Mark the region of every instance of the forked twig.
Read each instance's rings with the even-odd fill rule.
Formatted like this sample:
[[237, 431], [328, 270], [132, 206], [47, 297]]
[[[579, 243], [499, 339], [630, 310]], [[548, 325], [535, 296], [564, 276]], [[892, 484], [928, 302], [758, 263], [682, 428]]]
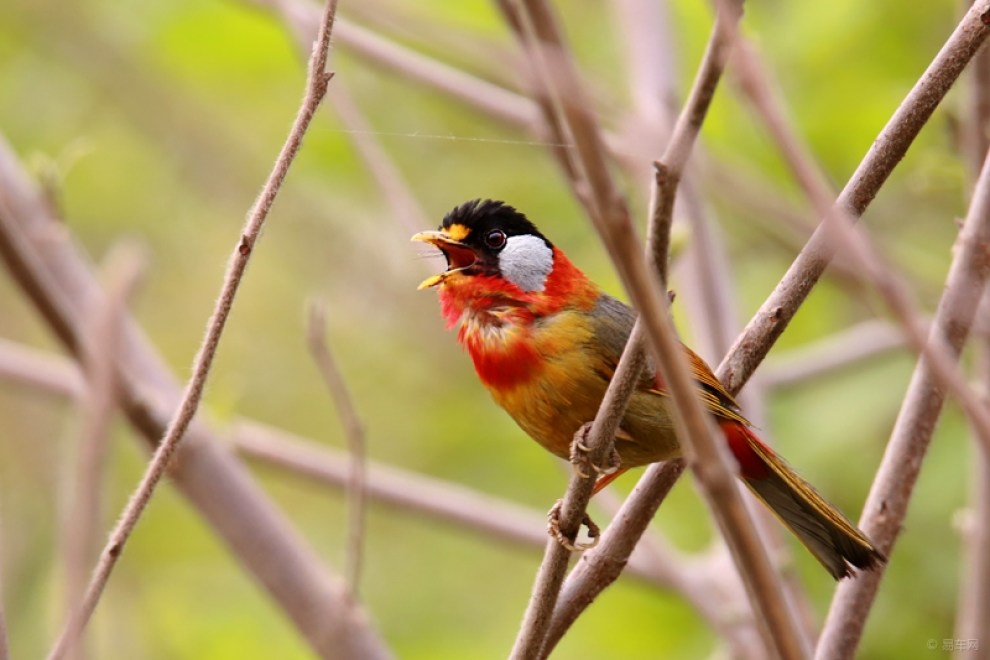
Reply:
[[331, 74], [325, 70], [337, 0], [327, 0], [319, 33], [310, 60], [306, 94], [292, 128], [273, 169], [246, 221], [243, 232], [233, 252], [215, 308], [208, 322], [203, 343], [194, 361], [192, 377], [186, 387], [180, 404], [153, 456], [139, 485], [132, 495], [102, 552], [86, 594], [77, 612], [66, 625], [51, 651], [50, 658], [61, 658], [66, 651], [68, 643], [79, 635], [88, 622], [127, 540], [134, 529], [192, 420], [198, 407], [223, 330], [244, 272], [262, 228], [315, 112], [326, 93]]

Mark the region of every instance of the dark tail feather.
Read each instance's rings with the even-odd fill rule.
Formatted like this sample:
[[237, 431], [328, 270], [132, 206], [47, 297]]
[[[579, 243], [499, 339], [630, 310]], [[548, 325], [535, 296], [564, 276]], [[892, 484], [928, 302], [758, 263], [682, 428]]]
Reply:
[[836, 579], [853, 575], [852, 567], [869, 570], [886, 561], [884, 555], [876, 549], [870, 540], [768, 447], [747, 427], [736, 422], [726, 422], [721, 426], [739, 463], [743, 479], [752, 492], [769, 507]]

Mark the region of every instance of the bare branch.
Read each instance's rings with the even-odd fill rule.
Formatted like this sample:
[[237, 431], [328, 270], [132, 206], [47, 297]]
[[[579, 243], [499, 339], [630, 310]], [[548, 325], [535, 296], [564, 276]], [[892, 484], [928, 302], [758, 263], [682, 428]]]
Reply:
[[779, 358], [768, 362], [761, 373], [761, 381], [767, 388], [784, 388], [810, 381], [859, 364], [866, 360], [899, 350], [903, 350], [905, 343], [903, 333], [890, 323], [882, 320], [867, 320], [809, 345], [782, 353]]
[[[889, 553], [900, 531], [910, 498], [947, 391], [930, 352], [926, 351], [917, 366], [861, 518], [861, 527], [884, 553]], [[965, 223], [958, 240], [958, 252], [950, 268], [944, 293], [933, 321], [929, 346], [944, 344], [952, 358], [958, 359], [990, 273], [990, 252], [986, 249], [990, 241], [990, 154], [988, 154]], [[816, 652], [816, 658], [822, 660], [852, 656], [862, 634], [867, 616], [884, 573], [881, 568], [840, 585], [835, 595]]]
[[[367, 476], [368, 496], [375, 501], [477, 533], [497, 542], [542, 549], [545, 541], [545, 514], [463, 486], [369, 460]], [[346, 489], [350, 478], [350, 458], [347, 453], [251, 420], [241, 419], [233, 423], [229, 441], [242, 455], [334, 488]], [[4, 340], [0, 340], [0, 378], [19, 385], [26, 385], [46, 394], [62, 397], [75, 398], [83, 396], [84, 390], [78, 368], [72, 362]], [[665, 568], [656, 566], [652, 559], [637, 550], [629, 560], [626, 573], [647, 583], [665, 587], [670, 585]]]
[[[611, 180], [604, 156], [604, 145], [572, 63], [562, 45], [563, 41], [549, 8], [541, 2], [533, 0], [524, 3], [528, 20], [540, 46], [537, 50], [546, 78], [546, 85], [554, 90], [566, 123], [574, 138], [582, 169], [587, 179], [592, 219], [646, 325], [654, 355], [676, 408], [675, 426], [689, 462], [695, 470], [722, 528], [728, 535], [736, 557], [744, 564], [743, 573], [751, 596], [759, 606], [767, 624], [768, 645], [787, 658], [805, 656], [796, 625], [785, 606], [782, 592], [733, 482], [726, 449], [710, 435], [710, 421], [695, 393], [682, 350], [669, 323], [663, 302], [664, 296], [656, 279], [650, 275], [624, 205]], [[551, 580], [539, 580], [512, 657], [525, 657], [539, 647], [534, 641], [544, 637], [540, 627], [546, 625], [545, 609], [554, 602], [556, 585]], [[730, 40], [739, 16], [739, 6], [734, 4], [728, 16], [720, 12], [717, 22]], [[607, 443], [607, 438], [588, 439], [593, 461]], [[572, 481], [568, 494], [580, 499], [584, 483]], [[553, 561], [550, 548], [544, 566]], [[701, 453], [700, 460], [694, 461], [694, 450]]]
[[346, 559], [347, 570], [346, 574], [352, 597], [357, 598], [364, 547], [367, 490], [366, 483], [366, 443], [364, 427], [354, 406], [345, 381], [331, 353], [326, 340], [326, 307], [321, 303], [312, 301], [308, 310], [308, 342], [311, 353], [330, 393], [346, 437], [350, 458], [347, 490], [349, 510], [349, 528]]
[[551, 144], [550, 149], [577, 200], [587, 208], [588, 200], [579, 163], [569, 147], [571, 140], [566, 127], [561, 121], [552, 93], [541, 81], [541, 62], [538, 51], [539, 46], [527, 26], [525, 17], [519, 2], [512, 0], [496, 0], [496, 4], [524, 53], [531, 70], [521, 69], [524, 81], [534, 97], [542, 119], [543, 126]]
[[[963, 285], [970, 309], [952, 318], [950, 326], [943, 326], [927, 339], [924, 322], [910, 300], [901, 282], [883, 262], [868, 240], [864, 231], [851, 225], [855, 217], [846, 206], [830, 204], [831, 192], [807, 151], [787, 122], [781, 103], [773, 94], [753, 51], [744, 51], [742, 62], [746, 88], [802, 188], [825, 220], [816, 234], [836, 243], [825, 247], [852, 259], [862, 277], [876, 286], [902, 325], [910, 343], [918, 349], [936, 382], [926, 384], [926, 403], [917, 400], [918, 411], [908, 412], [909, 393], [901, 418], [918, 413], [931, 416], [912, 426], [912, 433], [919, 433], [924, 439], [914, 443], [913, 452], [900, 454], [900, 474], [908, 473], [897, 494], [902, 502], [891, 511], [890, 502], [884, 502], [882, 529], [874, 533], [869, 528], [870, 517], [864, 515], [864, 528], [882, 550], [888, 553], [898, 532], [930, 435], [924, 429], [930, 430], [941, 409], [942, 397], [931, 395], [927, 388], [938, 387], [953, 391], [960, 399], [966, 412], [977, 426], [985, 451], [990, 452], [990, 416], [972, 393], [954, 365], [973, 319], [984, 281]], [[840, 585], [816, 655], [821, 658], [846, 657], [854, 653], [883, 573], [882, 566], [855, 583], [853, 587]], [[974, 250], [983, 252], [990, 233], [983, 233], [976, 226], [990, 209], [990, 192], [981, 188], [990, 187], [990, 175], [984, 170], [967, 222], [968, 234], [960, 236], [962, 248], [950, 272], [950, 281], [963, 259], [976, 260], [961, 268], [963, 273], [972, 268], [974, 280], [986, 277], [978, 274], [986, 257], [976, 257]], [[960, 294], [952, 289], [953, 282], [947, 286], [943, 304]], [[892, 438], [885, 461], [892, 459], [895, 439]], [[883, 470], [882, 466], [870, 498], [875, 495]], [[943, 347], [943, 334], [947, 337], [950, 331], [953, 335]], [[957, 304], [968, 304], [962, 299], [955, 299]]]
[[[901, 279], [886, 264], [868, 238], [865, 230], [839, 217], [828, 217], [828, 234], [844, 252], [858, 263], [863, 280], [875, 286], [901, 325], [908, 341], [928, 363], [939, 385], [955, 395], [971, 422], [986, 450], [990, 454], [990, 413], [970, 388], [964, 376], [957, 366], [959, 347], [943, 341], [941, 335], [928, 336], [922, 315], [912, 301]], [[973, 308], [963, 331], [953, 328], [953, 332], [962, 332], [963, 338], [967, 335], [979, 302], [979, 292], [975, 292], [968, 302]]]
[[[539, 119], [538, 110], [532, 101], [516, 93], [476, 77], [408, 48], [346, 20], [340, 19], [335, 27], [335, 43], [352, 49], [356, 53], [411, 80], [438, 90], [507, 124], [523, 127], [533, 127]], [[297, 34], [308, 41], [318, 31], [318, 11], [314, 6], [299, 0], [245, 0], [252, 4], [277, 11]]]
[[981, 168], [984, 156], [990, 148], [990, 52], [983, 48], [974, 58], [970, 72], [968, 121], [965, 122], [963, 138], [963, 142], [960, 146], [968, 164], [967, 171], [974, 182]]
[[125, 545], [191, 422], [199, 404], [220, 339], [242, 277], [258, 237], [315, 111], [325, 94], [331, 75], [325, 69], [337, 0], [327, 0], [319, 36], [314, 46], [309, 68], [307, 92], [291, 131], [272, 172], [247, 220], [242, 234], [234, 250], [215, 309], [208, 323], [202, 346], [194, 361], [193, 375], [186, 388], [179, 406], [152, 458], [144, 476], [131, 498], [105, 546], [78, 614], [65, 628], [50, 655], [52, 659], [62, 657], [66, 649], [65, 644], [83, 630], [98, 602], [107, 581]]
[[[860, 217], [967, 64], [990, 32], [990, 13], [990, 3], [982, 0], [969, 10], [933, 61], [886, 125], [835, 202], [834, 208], [854, 219]], [[785, 275], [737, 340], [717, 371], [717, 375], [730, 393], [736, 394], [749, 378], [793, 317], [832, 259], [833, 249], [820, 226]]]
[[[77, 446], [74, 488], [65, 522], [66, 622], [70, 621], [85, 596], [87, 574], [96, 550], [97, 531], [100, 526], [100, 495], [109, 440], [109, 426], [118, 403], [117, 371], [115, 365], [121, 327], [127, 303], [145, 265], [143, 252], [133, 245], [119, 244], [107, 255], [105, 271], [107, 297], [96, 318], [92, 320], [93, 351], [85, 356], [84, 363], [87, 385], [84, 395], [79, 402], [83, 420], [80, 441]], [[85, 658], [85, 640], [80, 630], [80, 637], [67, 639], [66, 648], [71, 658]]]
[[[197, 419], [169, 469], [171, 477], [229, 549], [281, 607], [315, 651], [325, 657], [387, 657], [383, 641], [373, 631], [364, 614], [352, 607], [339, 581], [325, 570], [312, 550], [285, 519], [220, 439]], [[0, 258], [59, 339], [80, 360], [88, 351], [83, 322], [105, 298], [87, 260], [76, 247], [64, 224], [54, 217], [6, 142], [0, 137]], [[161, 438], [167, 422], [181, 395], [180, 386], [134, 322], [126, 319], [117, 367], [121, 371], [122, 403], [131, 424], [152, 448]], [[28, 376], [35, 386], [54, 385], [56, 391], [81, 395], [84, 387], [76, 369], [59, 384], [51, 382], [55, 372], [49, 358], [36, 375]]]
[[[394, 218], [409, 234], [418, 231], [429, 224], [423, 210], [398, 168], [375, 137], [374, 132], [345, 84], [338, 80], [330, 101], [341, 120], [347, 128], [349, 136], [383, 193], [392, 210]], [[284, 24], [304, 53], [308, 50], [318, 27], [319, 17], [317, 7], [288, 0], [255, 0], [256, 4], [265, 5], [277, 12]], [[337, 18], [337, 35], [340, 39], [341, 20]]]
[[[609, 211], [603, 204], [604, 199], [610, 207], [620, 202], [611, 184], [605, 164], [600, 157], [590, 160], [596, 171], [589, 171], [588, 149], [600, 153], [599, 135], [588, 110], [576, 73], [563, 48], [563, 40], [548, 7], [540, 2], [526, 1], [519, 12], [511, 3], [501, 2], [506, 19], [518, 35], [540, 78], [540, 98], [546, 122], [553, 134], [583, 132], [576, 137], [579, 155], [565, 154], [565, 169], [569, 174], [573, 190], [596, 222], [602, 222]], [[510, 656], [514, 659], [532, 658], [542, 653], [550, 621], [568, 564], [569, 550], [550, 537], [534, 586], [533, 591]], [[643, 364], [642, 352], [635, 344], [624, 352], [612, 382], [604, 397], [586, 441], [589, 462], [602, 465], [612, 446], [613, 439]], [[559, 512], [559, 530], [573, 539], [578, 532], [594, 487], [594, 479], [574, 473], [570, 481]], [[583, 125], [576, 124], [574, 117], [579, 111]]]
[[649, 0], [619, 0], [609, 4], [617, 23], [617, 40], [623, 51], [625, 63], [624, 69], [628, 72], [628, 89], [636, 116], [655, 131], [667, 131], [675, 120], [676, 104], [676, 66], [670, 2]]
[[[677, 186], [722, 72], [732, 40], [734, 21], [739, 19], [736, 13], [733, 19], [718, 20], [684, 110], [680, 115], [670, 142], [657, 168], [656, 184], [651, 198], [650, 246], [649, 253], [663, 276], [666, 260], [667, 240]], [[569, 592], [568, 609], [557, 620], [549, 642], [554, 644], [581, 610], [589, 604], [596, 594], [619, 574], [616, 570], [612, 575], [602, 574], [605, 584], [588, 581]], [[648, 511], [650, 515], [619, 518], [606, 533], [606, 537], [613, 533], [631, 548], [643, 532], [659, 501], [650, 506], [642, 507], [646, 502], [639, 502], [641, 495], [636, 493], [629, 504], [639, 505], [642, 512]], [[665, 468], [651, 469], [645, 479], [662, 475], [661, 482], [651, 483], [654, 488], [661, 486], [665, 479], [676, 479], [682, 467], [675, 464]], [[802, 644], [792, 622], [782, 624], [792, 628], [791, 642], [785, 642], [795, 657], [800, 657]], [[786, 609], [781, 605], [773, 606], [771, 617], [786, 616]], [[635, 330], [630, 345], [634, 343], [639, 333]], [[622, 370], [621, 364], [613, 382], [617, 381]], [[779, 605], [784, 603], [777, 587]], [[674, 384], [670, 391], [677, 391]], [[752, 547], [760, 547], [757, 541]]]
[[834, 196], [829, 183], [822, 172], [807, 155], [812, 152], [792, 128], [783, 104], [754, 44], [745, 38], [740, 38], [733, 60], [734, 70], [745, 97], [753, 105], [756, 115], [763, 121], [795, 179], [816, 205], [818, 200], [825, 200], [825, 209], [817, 208], [818, 213], [826, 212]]
[[71, 362], [65, 358], [31, 349], [9, 340], [0, 337], [0, 378], [15, 383], [20, 387], [42, 394], [62, 398], [82, 398], [85, 391], [85, 382], [79, 369]]

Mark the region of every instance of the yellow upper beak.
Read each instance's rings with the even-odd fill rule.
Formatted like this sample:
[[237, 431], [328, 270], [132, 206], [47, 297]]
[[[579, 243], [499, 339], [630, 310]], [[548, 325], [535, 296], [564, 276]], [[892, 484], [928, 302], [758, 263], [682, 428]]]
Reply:
[[451, 242], [453, 240], [449, 235], [442, 231], [436, 230], [432, 230], [428, 231], [423, 231], [415, 234], [411, 237], [411, 241], [416, 242], [423, 242], [438, 245], [441, 243]]
[[465, 266], [472, 265], [474, 252], [470, 247], [460, 242], [444, 231], [436, 230], [430, 230], [417, 233], [411, 237], [411, 241], [428, 243], [437, 247], [446, 254], [452, 266], [445, 271], [427, 278], [416, 288], [420, 290], [435, 286], [443, 282], [446, 277], [460, 268], [455, 266], [456, 261], [451, 261], [450, 254], [455, 253], [463, 254], [468, 253], [472, 256], [472, 261]]

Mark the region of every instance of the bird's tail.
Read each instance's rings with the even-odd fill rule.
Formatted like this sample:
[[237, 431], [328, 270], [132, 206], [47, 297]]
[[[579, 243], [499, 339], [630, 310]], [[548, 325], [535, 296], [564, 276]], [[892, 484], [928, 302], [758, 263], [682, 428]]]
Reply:
[[851, 568], [870, 569], [886, 561], [884, 555], [874, 547], [870, 540], [840, 512], [832, 506], [745, 425], [733, 420], [724, 420], [720, 425], [732, 452], [738, 461], [742, 478], [753, 493], [769, 507], [836, 579], [853, 575]]

